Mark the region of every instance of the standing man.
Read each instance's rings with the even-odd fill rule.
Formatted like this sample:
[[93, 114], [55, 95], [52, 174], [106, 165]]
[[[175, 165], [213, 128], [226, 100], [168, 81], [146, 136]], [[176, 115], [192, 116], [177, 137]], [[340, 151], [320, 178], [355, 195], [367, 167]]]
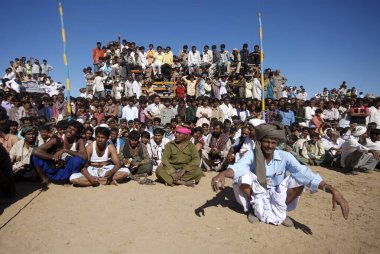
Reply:
[[234, 179], [234, 190], [236, 199], [243, 207], [245, 212], [249, 211], [248, 218], [249, 222], [256, 223], [260, 221], [277, 225], [282, 224], [289, 227], [294, 226], [293, 221], [286, 216], [287, 212], [295, 209], [301, 195], [305, 186], [309, 188], [311, 192], [315, 192], [320, 189], [328, 193], [332, 194], [333, 210], [335, 210], [336, 205], [340, 205], [344, 219], [348, 219], [349, 205], [340, 192], [331, 185], [323, 181], [319, 174], [315, 174], [307, 167], [300, 164], [290, 153], [276, 149], [279, 142], [285, 141], [285, 132], [284, 128], [278, 125], [273, 125], [263, 124], [256, 127], [256, 148], [247, 152], [239, 161], [234, 164], [229, 166], [227, 170], [220, 173], [212, 179], [211, 184], [214, 191], [224, 187], [226, 177]]
[[44, 58], [43, 63], [41, 66], [41, 74], [46, 74], [47, 78], [49, 75], [50, 71], [54, 70], [53, 69], [53, 67], [51, 65], [47, 64], [47, 60], [45, 59]]
[[192, 187], [199, 182], [202, 176], [202, 172], [199, 167], [200, 161], [199, 155], [195, 146], [195, 145], [188, 141], [191, 130], [186, 127], [180, 126], [176, 128], [175, 140], [168, 143], [165, 147], [161, 164], [157, 167], [156, 174], [158, 180], [170, 186], [177, 185], [183, 185]]
[[103, 83], [107, 78], [107, 76], [104, 76], [103, 78], [103, 72], [101, 71], [96, 71], [96, 75], [94, 79], [94, 83], [93, 87], [94, 97], [99, 98], [105, 98], [105, 90], [104, 83]]
[[93, 49], [92, 53], [94, 69], [94, 72], [97, 72], [99, 69], [100, 68], [99, 63], [99, 58], [103, 58], [104, 56], [104, 52], [101, 47], [101, 42], [97, 42], [97, 47]]

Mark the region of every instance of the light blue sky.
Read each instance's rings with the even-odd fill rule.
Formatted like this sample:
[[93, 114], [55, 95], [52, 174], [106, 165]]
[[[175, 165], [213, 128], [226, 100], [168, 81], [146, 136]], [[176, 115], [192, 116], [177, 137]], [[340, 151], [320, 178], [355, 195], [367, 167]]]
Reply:
[[[320, 91], [325, 87], [331, 88], [338, 87], [344, 79], [350, 86], [356, 86], [359, 91], [380, 94], [380, 83], [377, 76], [380, 65], [380, 0], [311, 0], [305, 1], [297, 0], [205, 1], [195, 0], [191, 1], [165, 0], [160, 1], [82, 0], [62, 0], [63, 5], [71, 80], [72, 94], [79, 95], [78, 89], [84, 86], [82, 68], [92, 65], [91, 52], [97, 41], [105, 42], [116, 39], [119, 33], [124, 38], [146, 47], [150, 43], [156, 45], [171, 46], [175, 55], [184, 44], [195, 45], [202, 49], [205, 44], [211, 45], [225, 43], [228, 50], [236, 47], [240, 49], [243, 43], [248, 42], [250, 49], [259, 42], [257, 12], [262, 12], [265, 60], [264, 67], [281, 70], [288, 79], [288, 85], [304, 85], [310, 95]], [[63, 63], [58, 1], [41, 0], [37, 1], [16, 0], [2, 3], [3, 10], [0, 19], [2, 38], [0, 43], [2, 50], [0, 65], [3, 71], [11, 59], [22, 56], [46, 59], [55, 68], [51, 75], [55, 80], [64, 82], [66, 73]]]

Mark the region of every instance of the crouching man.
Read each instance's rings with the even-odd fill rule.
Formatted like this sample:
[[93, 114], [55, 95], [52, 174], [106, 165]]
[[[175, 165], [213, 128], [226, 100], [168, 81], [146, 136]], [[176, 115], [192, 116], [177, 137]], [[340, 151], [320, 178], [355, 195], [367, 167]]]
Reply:
[[202, 176], [202, 172], [199, 166], [200, 162], [200, 158], [195, 145], [189, 142], [189, 135], [191, 134], [191, 130], [186, 127], [180, 126], [176, 128], [175, 140], [166, 144], [163, 154], [161, 164], [157, 167], [156, 174], [158, 180], [170, 186], [177, 185], [183, 185], [192, 187], [199, 182]]
[[74, 185], [83, 187], [88, 186], [96, 186], [100, 184], [108, 184], [115, 183], [128, 177], [130, 172], [127, 168], [123, 168], [115, 147], [107, 142], [109, 138], [110, 134], [110, 130], [105, 127], [98, 127], [95, 131], [95, 135], [96, 141], [87, 146], [88, 161], [88, 165], [83, 168], [80, 173], [75, 173], [71, 175], [70, 180]]
[[287, 152], [280, 150], [276, 150], [278, 143], [285, 141], [285, 132], [282, 126], [263, 124], [256, 127], [256, 137], [257, 139], [256, 148], [247, 152], [237, 163], [229, 166], [227, 170], [220, 173], [213, 178], [211, 184], [214, 191], [224, 187], [226, 177], [234, 179], [234, 191], [236, 199], [243, 207], [245, 212], [249, 212], [248, 217], [249, 222], [254, 223], [260, 221], [277, 225], [282, 224], [286, 226], [294, 226], [292, 221], [286, 215], [287, 211], [294, 210], [305, 185], [311, 192], [315, 192], [320, 189], [332, 194], [333, 206], [334, 210], [337, 204], [340, 205], [344, 219], [348, 219], [349, 207], [348, 203], [340, 192], [331, 185], [323, 181], [319, 175], [314, 173], [307, 167], [299, 163], [294, 156]]

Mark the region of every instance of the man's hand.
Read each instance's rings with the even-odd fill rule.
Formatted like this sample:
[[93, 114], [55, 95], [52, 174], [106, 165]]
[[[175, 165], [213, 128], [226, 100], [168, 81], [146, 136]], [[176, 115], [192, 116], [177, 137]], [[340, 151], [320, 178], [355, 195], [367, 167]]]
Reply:
[[220, 189], [224, 189], [225, 181], [225, 177], [224, 172], [220, 172], [219, 174], [212, 178], [211, 185], [214, 192], [216, 192]]
[[56, 161], [60, 160], [62, 155], [65, 151], [65, 149], [62, 149], [58, 151], [53, 155], [53, 160]]
[[97, 186], [101, 183], [99, 183], [98, 178], [94, 177], [95, 176], [90, 176], [89, 179], [88, 179], [92, 186]]
[[343, 196], [339, 191], [335, 189], [335, 190], [332, 191], [332, 196], [333, 210], [336, 210], [336, 206], [339, 205], [341, 208], [342, 213], [343, 217], [347, 220], [348, 219], [349, 211], [349, 205], [348, 203]]
[[378, 151], [371, 150], [370, 153], [372, 153], [373, 156], [376, 160], [380, 160], [380, 152]]
[[106, 183], [107, 185], [111, 184], [113, 180], [113, 175], [116, 173], [112, 171], [114, 170], [110, 170], [109, 172], [108, 170], [104, 176], [104, 178], [108, 179], [107, 180]]

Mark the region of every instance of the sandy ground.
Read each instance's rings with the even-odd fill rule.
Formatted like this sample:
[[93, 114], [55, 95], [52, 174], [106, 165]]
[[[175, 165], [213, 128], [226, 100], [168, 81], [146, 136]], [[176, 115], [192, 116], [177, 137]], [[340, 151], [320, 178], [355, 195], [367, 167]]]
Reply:
[[331, 211], [331, 199], [329, 194], [320, 192], [311, 195], [308, 191], [303, 194], [300, 204], [297, 210], [289, 214], [296, 222], [296, 228], [287, 228], [283, 226], [272, 226], [261, 223], [253, 225], [248, 223], [246, 217], [234, 200], [230, 180], [227, 188], [215, 196], [210, 187], [210, 179], [216, 173], [208, 173], [196, 188], [178, 187], [166, 187], [160, 184], [153, 186], [142, 186], [135, 182], [131, 182], [117, 186], [103, 186], [95, 188], [75, 188], [69, 185], [51, 185], [48, 191], [40, 193], [33, 184], [19, 184], [19, 200], [0, 210], [0, 227], [19, 212], [9, 223], [0, 229], [0, 253], [259, 253], [379, 253], [380, 241], [380, 190], [379, 185], [380, 173], [366, 174], [352, 176], [318, 167], [314, 167], [325, 179], [341, 190], [350, 203], [351, 213], [348, 221], [344, 221], [340, 211]]

